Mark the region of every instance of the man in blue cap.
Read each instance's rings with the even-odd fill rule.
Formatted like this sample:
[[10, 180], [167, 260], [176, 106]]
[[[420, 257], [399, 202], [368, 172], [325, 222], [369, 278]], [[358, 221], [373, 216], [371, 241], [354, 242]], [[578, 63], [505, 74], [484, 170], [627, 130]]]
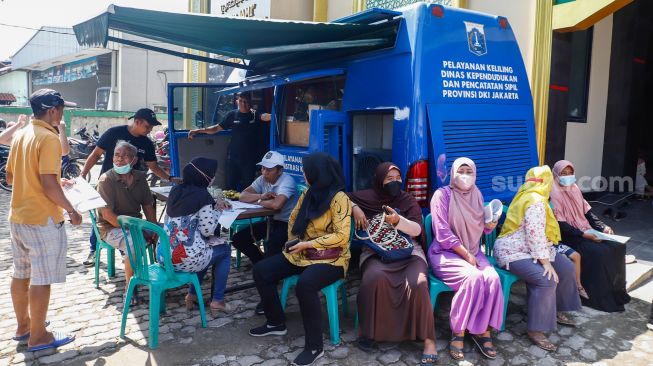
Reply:
[[[133, 167], [134, 169], [147, 172], [148, 169], [164, 181], [172, 181], [178, 183], [182, 182], [179, 178], [171, 176], [158, 165], [153, 142], [149, 139], [148, 134], [152, 131], [153, 127], [161, 125], [153, 111], [147, 108], [141, 108], [133, 116], [129, 117], [130, 123], [126, 125], [111, 127], [100, 136], [95, 148], [88, 157], [82, 170], [81, 176], [85, 177], [103, 154], [106, 154], [101, 169], [100, 175], [113, 168], [113, 159], [115, 146], [118, 141], [126, 141], [137, 148], [137, 160]], [[91, 250], [87, 258], [83, 263], [86, 266], [94, 266], [95, 262], [96, 239], [94, 233], [91, 231], [90, 246]]]
[[13, 271], [11, 286], [12, 301], [17, 320], [17, 329], [13, 340], [27, 343], [27, 352], [33, 352], [58, 347], [73, 341], [76, 337], [58, 332], [47, 332], [46, 316], [49, 304], [51, 284], [66, 282], [66, 272], [67, 237], [64, 222], [63, 209], [67, 212], [72, 225], [80, 225], [82, 218], [65, 196], [62, 189], [61, 172], [61, 147], [57, 128], [62, 118], [64, 107], [76, 105], [65, 101], [59, 93], [51, 89], [39, 89], [30, 96], [30, 103], [35, 119], [13, 138], [7, 164], [7, 180], [13, 187], [9, 217], [12, 247]]

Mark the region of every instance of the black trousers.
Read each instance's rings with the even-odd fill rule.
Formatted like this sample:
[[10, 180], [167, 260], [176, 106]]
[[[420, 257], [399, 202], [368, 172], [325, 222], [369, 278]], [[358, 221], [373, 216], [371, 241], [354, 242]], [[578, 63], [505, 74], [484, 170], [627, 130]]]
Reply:
[[295, 289], [301, 312], [305, 334], [305, 349], [310, 350], [323, 349], [322, 324], [322, 314], [319, 291], [323, 288], [343, 277], [344, 271], [342, 267], [325, 264], [314, 264], [304, 267], [296, 266], [292, 264], [280, 253], [262, 260], [254, 266], [254, 280], [264, 308], [268, 324], [273, 325], [285, 324], [286, 319], [281, 306], [277, 285], [279, 281], [292, 275], [299, 274], [300, 276]]
[[[266, 238], [267, 222], [263, 221], [251, 225], [251, 230], [249, 227], [240, 231], [233, 235], [232, 241], [232, 245], [248, 257], [253, 264], [255, 264], [264, 258], [264, 255], [254, 241]], [[270, 236], [267, 242], [265, 256], [271, 256], [281, 252], [285, 243], [288, 239], [288, 222], [273, 220], [271, 226]], [[252, 239], [252, 232], [254, 237]]]
[[241, 191], [250, 186], [254, 180], [256, 173], [256, 163], [259, 162], [255, 159], [240, 157], [230, 157], [227, 158], [226, 165], [226, 180], [225, 189]]

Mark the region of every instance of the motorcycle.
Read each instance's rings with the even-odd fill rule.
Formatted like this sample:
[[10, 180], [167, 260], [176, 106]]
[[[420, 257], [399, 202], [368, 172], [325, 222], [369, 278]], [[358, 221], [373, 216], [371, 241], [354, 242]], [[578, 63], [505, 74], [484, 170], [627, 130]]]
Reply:
[[[74, 159], [86, 159], [95, 148], [96, 145], [99, 138], [99, 133], [96, 128], [92, 133], [89, 133], [86, 127], [82, 127], [81, 129], [75, 131], [73, 134], [79, 136], [79, 138], [71, 137], [68, 138], [70, 147], [70, 157]], [[97, 163], [99, 164], [103, 162], [99, 159]]]

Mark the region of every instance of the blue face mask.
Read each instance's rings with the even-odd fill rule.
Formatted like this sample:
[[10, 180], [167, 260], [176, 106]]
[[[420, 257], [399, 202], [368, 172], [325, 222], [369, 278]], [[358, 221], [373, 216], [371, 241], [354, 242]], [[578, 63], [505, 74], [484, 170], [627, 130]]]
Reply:
[[115, 173], [122, 175], [127, 174], [131, 171], [132, 168], [131, 163], [123, 166], [118, 166], [114, 163], [113, 165], [113, 169]]
[[573, 185], [576, 181], [576, 179], [574, 175], [570, 175], [566, 176], [561, 176], [559, 177], [559, 181], [562, 186], [569, 186]]

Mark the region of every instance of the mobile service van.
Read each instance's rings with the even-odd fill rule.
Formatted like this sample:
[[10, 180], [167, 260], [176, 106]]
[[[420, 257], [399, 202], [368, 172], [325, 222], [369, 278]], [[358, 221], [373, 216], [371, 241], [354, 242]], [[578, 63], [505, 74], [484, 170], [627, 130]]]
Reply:
[[[143, 20], [145, 10], [112, 7], [103, 21], [110, 29], [224, 55], [217, 62], [245, 70], [245, 78], [235, 83], [213, 84], [170, 84], [168, 108], [172, 173], [178, 175], [182, 166], [195, 156], [212, 156], [224, 161], [230, 136], [229, 131], [187, 139], [188, 129], [215, 125], [230, 110], [235, 109], [234, 98], [235, 93], [250, 93], [257, 112], [272, 113], [262, 138], [252, 136], [252, 147], [262, 154], [270, 148], [285, 155], [285, 170], [303, 181], [301, 159], [311, 151], [324, 151], [339, 159], [344, 171], [348, 191], [370, 187], [375, 166], [382, 161], [392, 161], [402, 169], [405, 190], [412, 193], [422, 206], [426, 207], [431, 194], [437, 187], [448, 183], [452, 161], [459, 157], [469, 157], [477, 163], [477, 184], [487, 200], [497, 198], [508, 202], [514, 193], [506, 186], [507, 179], [522, 177], [529, 168], [538, 164], [531, 93], [522, 57], [508, 18], [433, 4], [419, 3], [396, 10], [371, 9], [327, 24], [226, 18], [183, 14], [200, 27], [194, 36], [186, 33], [184, 42], [168, 34]], [[80, 43], [99, 44], [102, 33], [88, 34], [83, 24], [74, 28]], [[168, 18], [156, 13], [157, 20], [172, 29], [188, 18]], [[224, 182], [224, 164], [220, 164], [216, 183]], [[237, 31], [239, 25], [242, 31], [221, 38], [219, 31]], [[154, 48], [149, 44], [140, 44], [145, 48]], [[108, 41], [120, 41], [114, 36]]]

